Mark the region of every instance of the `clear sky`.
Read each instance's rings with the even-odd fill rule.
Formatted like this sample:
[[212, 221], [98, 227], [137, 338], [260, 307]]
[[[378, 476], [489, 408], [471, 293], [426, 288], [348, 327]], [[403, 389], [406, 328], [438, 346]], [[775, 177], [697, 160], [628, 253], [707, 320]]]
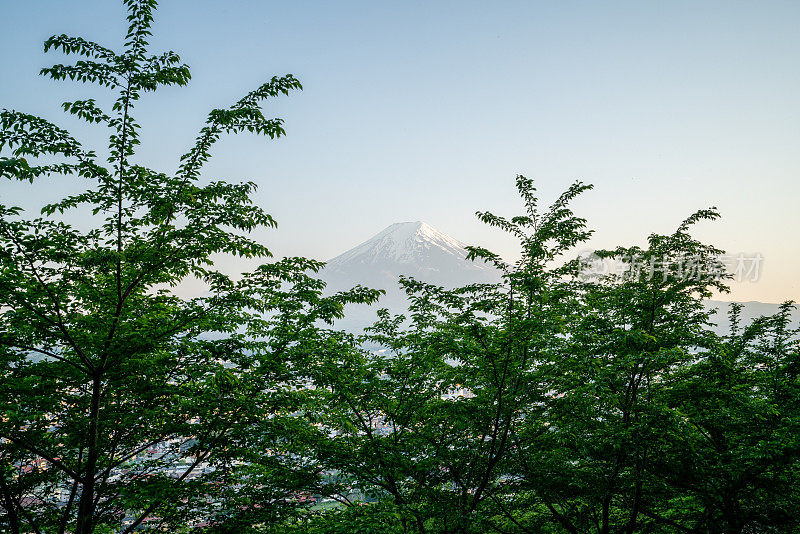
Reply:
[[[729, 299], [772, 301], [800, 298], [800, 244], [797, 237], [800, 210], [800, 2], [668, 1], [596, 2], [346, 1], [162, 0], [152, 41], [155, 48], [177, 50], [194, 71], [190, 88], [169, 89], [143, 100], [138, 117], [145, 127], [141, 159], [156, 168], [172, 172], [211, 108], [225, 106], [274, 74], [293, 73], [304, 83], [304, 91], [267, 105], [267, 113], [285, 118], [288, 136], [278, 142], [244, 136], [221, 142], [206, 176], [234, 181], [252, 179], [261, 185], [256, 200], [278, 219], [280, 227], [262, 236], [276, 253], [329, 259], [396, 221], [422, 220], [462, 241], [484, 245], [510, 257], [516, 252], [512, 241], [474, 219], [476, 209], [514, 215], [520, 208], [512, 185], [517, 172], [535, 178], [546, 202], [578, 178], [597, 187], [574, 205], [596, 231], [593, 248], [643, 242], [649, 232], [669, 232], [694, 210], [717, 205], [724, 219], [699, 226], [696, 235], [733, 253], [761, 253], [764, 258], [759, 282], [736, 284]], [[60, 115], [59, 102], [87, 94], [80, 86], [54, 83], [36, 75], [40, 67], [60, 60], [42, 53], [42, 41], [55, 32], [79, 35], [117, 47], [125, 28], [122, 4], [109, 0], [0, 0], [0, 106], [35, 113], [70, 126], [76, 125]], [[23, 204], [58, 195], [64, 186], [54, 182], [32, 189], [0, 183], [0, 195]], [[104, 142], [88, 129], [79, 137], [104, 147]]]

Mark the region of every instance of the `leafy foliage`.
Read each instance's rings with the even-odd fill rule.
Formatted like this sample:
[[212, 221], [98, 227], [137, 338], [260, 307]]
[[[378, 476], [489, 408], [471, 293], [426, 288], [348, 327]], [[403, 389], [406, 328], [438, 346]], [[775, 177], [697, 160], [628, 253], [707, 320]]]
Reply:
[[324, 464], [343, 474], [344, 485], [327, 489], [342, 496], [355, 488], [398, 510], [404, 532], [559, 532], [582, 533], [641, 532], [789, 532], [798, 526], [797, 490], [792, 487], [798, 459], [795, 435], [797, 332], [790, 329], [788, 302], [777, 316], [760, 320], [740, 331], [735, 304], [732, 309], [733, 335], [723, 339], [713, 333], [710, 316], [701, 300], [726, 288], [718, 250], [691, 237], [692, 225], [717, 218], [716, 210], [701, 210], [689, 217], [671, 235], [650, 235], [647, 248], [625, 247], [595, 253], [598, 259], [620, 261], [625, 269], [588, 279], [580, 261], [560, 257], [590, 236], [584, 220], [572, 214], [568, 202], [591, 187], [576, 182], [547, 209], [539, 212], [532, 181], [518, 176], [517, 185], [526, 213], [509, 219], [481, 212], [480, 219], [519, 238], [522, 259], [512, 265], [483, 248], [470, 248], [470, 258], [491, 263], [502, 273], [502, 283], [447, 289], [401, 278], [410, 302], [410, 317], [381, 316], [366, 339], [386, 348], [380, 353], [357, 351], [320, 362], [316, 382], [328, 413], [328, 440], [315, 445]]
[[[148, 43], [155, 1], [127, 0], [129, 27], [121, 53], [84, 39], [60, 35], [48, 39], [44, 48], [82, 57], [75, 64], [44, 68], [42, 74], [53, 79], [99, 84], [118, 95], [108, 111], [91, 99], [64, 103], [63, 110], [110, 132], [106, 162], [64, 130], [44, 119], [11, 110], [0, 111], [0, 175], [39, 184], [46, 175], [74, 176], [90, 182], [86, 190], [44, 207], [40, 218], [28, 219], [19, 207], [0, 205], [0, 383], [3, 391], [0, 433], [2, 523], [10, 532], [129, 531], [144, 527], [172, 529], [249, 514], [255, 508], [276, 518], [298, 505], [298, 488], [312, 475], [287, 438], [307, 425], [295, 416], [303, 397], [294, 368], [327, 334], [313, 324], [340, 316], [344, 302], [373, 300], [377, 293], [359, 290], [322, 298], [322, 285], [307, 274], [318, 271], [322, 264], [297, 258], [268, 263], [236, 280], [214, 268], [212, 258], [220, 253], [265, 260], [270, 254], [265, 246], [247, 236], [255, 229], [275, 226], [275, 220], [249, 200], [255, 183], [200, 182], [202, 167], [222, 133], [249, 132], [274, 138], [284, 134], [283, 121], [264, 117], [261, 104], [302, 87], [292, 75], [273, 78], [226, 109], [212, 110], [193, 147], [181, 157], [176, 174], [162, 174], [135, 161], [141, 131], [132, 114], [142, 93], [167, 85], [186, 85], [190, 72], [176, 53], [150, 54]], [[206, 296], [184, 299], [169, 290], [188, 277], [200, 278], [208, 287]], [[63, 221], [60, 214], [92, 212], [92, 227], [85, 232]]]
[[[361, 287], [330, 295], [315, 275], [324, 264], [299, 257], [271, 261], [268, 247], [252, 238], [252, 232], [277, 223], [250, 200], [256, 184], [205, 180], [202, 169], [221, 135], [246, 132], [273, 138], [285, 135], [282, 119], [265, 117], [263, 103], [302, 88], [292, 75], [273, 78], [228, 107], [211, 111], [193, 146], [179, 160], [175, 173], [156, 172], [135, 158], [142, 131], [133, 114], [142, 94], [167, 85], [186, 86], [191, 75], [177, 54], [148, 51], [154, 0], [126, 0], [129, 27], [120, 53], [79, 37], [53, 36], [44, 48], [82, 59], [41, 70], [50, 79], [96, 84], [116, 95], [108, 110], [92, 98], [63, 103], [63, 111], [110, 133], [105, 160], [48, 120], [12, 110], [0, 110], [0, 178], [30, 182], [38, 188], [48, 176], [71, 177], [86, 189], [48, 205], [34, 218], [17, 206], [0, 204], [0, 527], [8, 532], [132, 532], [138, 530], [209, 533], [573, 533], [790, 533], [800, 529], [800, 367], [800, 331], [790, 323], [791, 301], [777, 315], [741, 325], [739, 306], [730, 306], [731, 334], [715, 335], [703, 299], [726, 288], [717, 249], [693, 238], [692, 226], [719, 217], [715, 209], [697, 211], [668, 235], [650, 235], [646, 246], [597, 251], [596, 260], [621, 262], [622, 270], [587, 278], [584, 262], [570, 255], [592, 232], [569, 204], [592, 187], [576, 182], [545, 209], [540, 208], [533, 181], [520, 175], [516, 182], [525, 212], [510, 218], [479, 211], [481, 220], [517, 238], [521, 257], [511, 264], [485, 248], [468, 247], [468, 259], [495, 266], [501, 282], [449, 289], [401, 277], [410, 307], [407, 316], [391, 316], [384, 309], [366, 333], [345, 333], [330, 327], [349, 303], [373, 303], [381, 293]], [[264, 262], [240, 277], [216, 269], [212, 260], [222, 253]], [[183, 299], [173, 288], [191, 277], [208, 288], [202, 296]], [[68, 223], [87, 213], [88, 230]]]

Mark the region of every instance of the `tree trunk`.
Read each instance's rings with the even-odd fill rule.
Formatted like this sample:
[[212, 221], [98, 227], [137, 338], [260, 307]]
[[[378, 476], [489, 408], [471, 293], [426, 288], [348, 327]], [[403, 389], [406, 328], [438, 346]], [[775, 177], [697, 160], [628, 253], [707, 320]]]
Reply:
[[87, 449], [87, 459], [83, 473], [83, 478], [78, 511], [76, 534], [89, 534], [93, 533], [95, 504], [95, 482], [99, 452], [98, 447], [98, 433], [99, 411], [101, 392], [101, 373], [97, 371], [93, 374], [91, 404], [89, 417], [90, 421]]

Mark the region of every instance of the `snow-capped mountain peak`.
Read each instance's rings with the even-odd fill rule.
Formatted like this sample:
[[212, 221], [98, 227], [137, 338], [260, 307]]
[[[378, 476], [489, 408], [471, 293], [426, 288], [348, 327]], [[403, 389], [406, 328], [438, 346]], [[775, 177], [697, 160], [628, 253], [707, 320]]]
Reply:
[[[491, 267], [481, 261], [467, 261], [465, 244], [420, 221], [393, 224], [359, 245], [328, 261], [320, 276], [327, 284], [327, 291], [332, 292], [349, 289], [356, 285], [385, 290], [386, 294], [380, 300], [379, 306], [388, 308], [392, 313], [406, 313], [408, 304], [407, 295], [397, 282], [400, 275], [447, 287], [454, 287], [481, 282], [493, 282], [499, 279], [498, 273]], [[375, 321], [375, 310], [367, 306], [349, 306], [345, 320], [338, 323], [347, 329], [357, 331]]]
[[371, 264], [382, 263], [387, 261], [400, 264], [419, 264], [430, 258], [431, 254], [436, 255], [454, 256], [461, 258], [466, 258], [465, 244], [437, 230], [424, 221], [394, 223], [363, 243], [334, 258], [328, 262], [328, 267], [335, 268], [349, 264]]

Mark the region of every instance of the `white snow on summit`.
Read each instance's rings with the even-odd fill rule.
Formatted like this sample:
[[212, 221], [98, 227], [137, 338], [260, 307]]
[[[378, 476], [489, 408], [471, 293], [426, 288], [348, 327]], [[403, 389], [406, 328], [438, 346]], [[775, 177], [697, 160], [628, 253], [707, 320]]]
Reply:
[[[452, 287], [473, 283], [493, 281], [498, 278], [495, 269], [481, 261], [468, 261], [465, 244], [441, 232], [424, 222], [416, 221], [393, 224], [361, 244], [328, 261], [320, 276], [327, 281], [329, 290], [342, 290], [357, 284], [397, 292], [399, 297], [398, 277], [402, 275], [416, 278], [421, 281]], [[387, 301], [393, 299], [387, 295]]]
[[387, 291], [376, 307], [353, 305], [347, 307], [345, 319], [336, 323], [347, 330], [358, 331], [374, 322], [376, 308], [387, 307], [392, 313], [406, 313], [408, 304], [407, 296], [398, 283], [399, 276], [412, 277], [420, 281], [447, 287], [456, 287], [468, 284], [497, 281], [499, 276], [496, 270], [480, 260], [470, 261], [466, 259], [465, 244], [437, 230], [423, 221], [394, 223], [366, 241], [330, 260], [320, 274], [327, 285], [326, 291], [333, 292], [348, 289], [358, 285]]
[[417, 221], [393, 224], [365, 242], [334, 258], [328, 262], [328, 266], [334, 268], [348, 264], [373, 264], [387, 261], [391, 261], [403, 264], [418, 264], [431, 254], [436, 252], [457, 257], [466, 258], [465, 244], [437, 230], [425, 222]]

